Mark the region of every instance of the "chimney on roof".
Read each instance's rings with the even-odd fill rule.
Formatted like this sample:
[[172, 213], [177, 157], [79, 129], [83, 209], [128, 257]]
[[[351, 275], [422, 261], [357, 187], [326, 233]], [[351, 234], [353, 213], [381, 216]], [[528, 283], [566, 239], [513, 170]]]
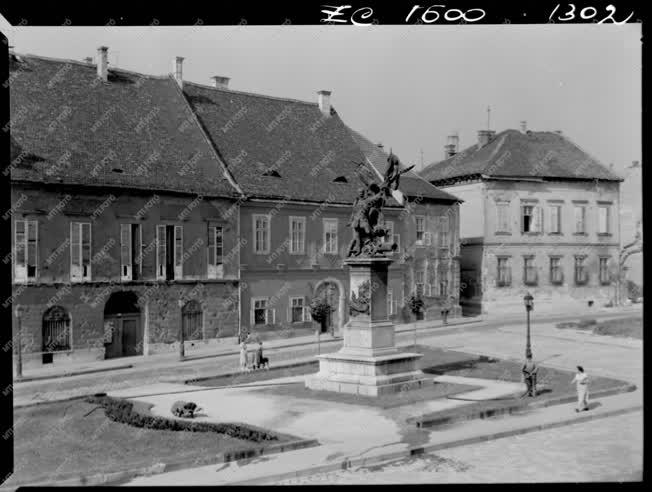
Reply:
[[522, 133], [526, 133], [527, 131], [527, 122], [525, 121], [521, 121], [520, 124], [520, 128]]
[[213, 82], [213, 87], [217, 88], [226, 89], [228, 88], [228, 86], [230, 79], [229, 77], [217, 76], [212, 76], [211, 79]]
[[92, 64], [93, 62], [93, 58], [91, 57], [86, 57], [82, 60], [85, 62], [89, 64]]
[[330, 101], [331, 91], [323, 90], [317, 91], [318, 97], [318, 104], [321, 111], [326, 117], [330, 116], [331, 109], [331, 105]]
[[104, 46], [100, 46], [97, 50], [98, 55], [97, 66], [97, 77], [106, 82], [108, 79], [108, 47]]
[[184, 58], [177, 55], [173, 61], [174, 78], [179, 86], [182, 87], [183, 83], [183, 78], [182, 67]]
[[495, 135], [495, 131], [491, 130], [478, 130], [478, 143], [479, 147], [482, 147], [486, 145], [492, 140]]
[[459, 136], [456, 134], [452, 134], [447, 137], [447, 142], [445, 146], [445, 160], [455, 155], [458, 151]]

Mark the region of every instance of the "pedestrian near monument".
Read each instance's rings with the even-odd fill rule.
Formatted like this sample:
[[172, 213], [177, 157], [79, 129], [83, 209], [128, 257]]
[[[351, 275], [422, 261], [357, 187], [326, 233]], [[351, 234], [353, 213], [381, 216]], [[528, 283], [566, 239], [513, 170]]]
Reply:
[[240, 368], [243, 372], [247, 370], [247, 347], [246, 342], [242, 341], [240, 348]]
[[452, 295], [450, 298], [446, 298], [443, 303], [441, 307], [441, 316], [444, 325], [447, 325], [448, 323], [447, 319], [451, 309], [452, 305]]
[[528, 356], [522, 368], [523, 379], [526, 385], [526, 393], [522, 396], [528, 396], [532, 397], [536, 396], [536, 383], [538, 368], [534, 362], [531, 356]]
[[577, 372], [574, 378], [571, 382], [576, 384], [577, 391], [578, 403], [577, 408], [574, 410], [577, 412], [584, 411], [588, 411], [588, 375], [584, 371], [583, 366], [577, 366]]
[[258, 368], [264, 368], [269, 369], [269, 360], [268, 358], [263, 356], [263, 346], [262, 341], [259, 341], [259, 346], [256, 352], [256, 355], [258, 363]]

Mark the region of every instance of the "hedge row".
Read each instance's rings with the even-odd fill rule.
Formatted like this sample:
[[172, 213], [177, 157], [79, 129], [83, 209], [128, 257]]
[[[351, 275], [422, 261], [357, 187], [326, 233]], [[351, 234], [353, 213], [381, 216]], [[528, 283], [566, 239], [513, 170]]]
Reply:
[[278, 436], [262, 431], [231, 423], [216, 423], [187, 421], [144, 414], [135, 411], [133, 402], [106, 396], [94, 396], [87, 399], [89, 403], [101, 405], [104, 409], [107, 417], [116, 422], [123, 423], [137, 427], [159, 430], [198, 432], [213, 432], [226, 435], [238, 439], [257, 442], [278, 440]]

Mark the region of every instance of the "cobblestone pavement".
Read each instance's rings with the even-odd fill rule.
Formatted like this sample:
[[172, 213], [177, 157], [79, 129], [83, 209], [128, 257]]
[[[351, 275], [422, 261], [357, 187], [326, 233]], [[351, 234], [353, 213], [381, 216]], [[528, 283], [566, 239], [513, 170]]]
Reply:
[[398, 483], [559, 482], [616, 481], [633, 481], [642, 479], [643, 451], [642, 411], [538, 432], [499, 439], [483, 443], [459, 447], [369, 467], [319, 474], [276, 482], [283, 485], [312, 484], [365, 484]]

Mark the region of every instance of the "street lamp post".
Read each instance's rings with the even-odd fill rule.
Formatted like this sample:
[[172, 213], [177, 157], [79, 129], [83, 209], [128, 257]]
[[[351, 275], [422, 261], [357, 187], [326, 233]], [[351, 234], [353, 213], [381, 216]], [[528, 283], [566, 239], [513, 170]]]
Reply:
[[185, 343], [183, 325], [183, 315], [182, 311], [184, 304], [183, 298], [179, 298], [178, 303], [180, 311], [180, 330], [179, 341], [180, 339], [179, 356], [180, 360], [183, 360], [185, 357]]
[[524, 302], [526, 309], [527, 317], [526, 340], [526, 352], [525, 354], [526, 358], [532, 358], [531, 342], [530, 333], [530, 312], [533, 308], [533, 297], [528, 291], [524, 297]]
[[17, 305], [15, 309], [15, 313], [17, 320], [17, 336], [16, 340], [17, 344], [17, 354], [16, 377], [18, 378], [22, 378], [22, 319], [23, 309], [21, 305]]

